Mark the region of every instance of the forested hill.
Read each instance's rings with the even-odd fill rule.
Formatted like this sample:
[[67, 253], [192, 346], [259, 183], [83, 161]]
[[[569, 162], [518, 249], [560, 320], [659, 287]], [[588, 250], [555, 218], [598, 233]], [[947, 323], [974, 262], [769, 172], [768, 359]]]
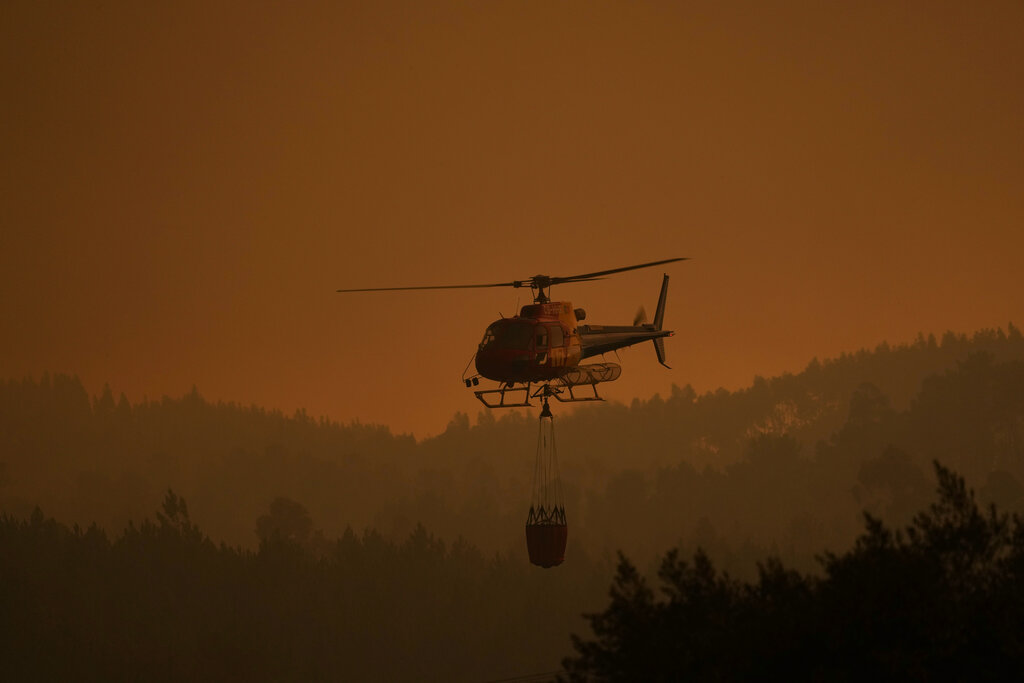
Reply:
[[[703, 546], [738, 564], [771, 548], [800, 563], [828, 544], [843, 544], [858, 531], [858, 510], [867, 506], [898, 517], [904, 506], [928, 497], [928, 461], [936, 456], [1012, 508], [1020, 489], [1024, 415], [1021, 406], [1024, 338], [1014, 326], [967, 335], [921, 336], [912, 344], [880, 347], [810, 364], [800, 373], [755, 380], [749, 388], [697, 395], [689, 386], [627, 406], [613, 402], [590, 406], [557, 417], [558, 442], [571, 529], [569, 553], [601, 554], [623, 547], [642, 560], [678, 542]], [[57, 375], [0, 382], [0, 510], [27, 518], [36, 505], [64, 522], [98, 523], [114, 532], [148, 515], [170, 487], [189, 502], [193, 519], [214, 539], [251, 547], [257, 543], [257, 522], [279, 498], [308, 511], [313, 533], [339, 537], [347, 527], [376, 529], [389, 538], [403, 540], [420, 522], [445, 539], [465, 538], [482, 549], [522, 556], [522, 530], [533, 468], [536, 410], [480, 414], [474, 425], [466, 413], [457, 413], [442, 435], [419, 442], [376, 425], [344, 424], [205, 400], [197, 393], [134, 404], [105, 390], [95, 397], [74, 377]]]
[[676, 463], [681, 459], [695, 466], [723, 467], [741, 459], [752, 437], [763, 434], [791, 436], [812, 449], [820, 441], [827, 441], [847, 421], [851, 400], [859, 386], [873, 385], [895, 410], [907, 410], [927, 377], [953, 369], [973, 354], [989, 354], [995, 363], [1024, 359], [1024, 338], [1018, 328], [1010, 324], [1007, 330], [982, 330], [970, 336], [948, 332], [939, 340], [933, 335], [921, 335], [912, 343], [893, 346], [883, 342], [873, 350], [864, 350], [821, 361], [813, 358], [802, 372], [770, 378], [754, 377], [751, 386], [735, 391], [721, 389], [698, 396], [690, 387], [674, 387], [671, 396], [634, 401], [628, 408], [613, 402], [592, 408], [564, 421], [563, 433], [581, 448], [611, 459], [621, 459], [624, 447], [629, 448], [633, 467]]

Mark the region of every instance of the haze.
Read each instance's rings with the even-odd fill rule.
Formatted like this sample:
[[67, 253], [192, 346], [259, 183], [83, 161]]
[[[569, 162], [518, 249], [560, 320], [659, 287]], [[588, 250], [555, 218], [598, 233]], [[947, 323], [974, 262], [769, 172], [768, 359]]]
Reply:
[[[649, 345], [620, 353], [624, 378], [603, 388], [604, 395], [623, 402], [690, 384], [699, 392], [748, 385], [754, 376], [801, 370], [814, 357], [913, 339], [919, 332], [968, 331], [1020, 321], [1024, 295], [1017, 272], [1024, 239], [1024, 7], [1019, 2], [803, 3], [314, 3], [269, 5], [6, 2], [0, 10], [0, 60], [3, 227], [0, 233], [0, 378], [72, 372], [95, 394], [107, 383], [134, 401], [201, 390], [203, 397], [378, 424], [421, 437], [442, 432], [456, 410], [473, 414], [480, 408], [459, 378], [488, 322], [528, 301], [522, 289], [338, 295], [337, 288], [495, 282], [544, 274], [567, 275], [680, 255], [694, 260], [672, 266], [666, 326], [677, 331], [667, 345], [671, 371], [659, 366]], [[628, 323], [640, 303], [653, 312], [661, 269], [554, 289], [597, 322]]]

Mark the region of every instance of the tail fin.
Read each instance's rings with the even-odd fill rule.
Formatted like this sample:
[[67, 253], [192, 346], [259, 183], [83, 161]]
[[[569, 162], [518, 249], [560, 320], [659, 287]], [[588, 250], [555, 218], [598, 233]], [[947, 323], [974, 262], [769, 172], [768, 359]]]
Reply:
[[663, 278], [663, 282], [653, 322], [654, 328], [659, 331], [662, 329], [667, 293], [669, 277], [666, 273]]
[[[666, 273], [663, 278], [662, 286], [653, 322], [654, 330], [662, 331], [669, 277]], [[665, 361], [664, 337], [660, 337], [652, 340], [654, 344], [659, 363], [668, 368], [670, 368]]]

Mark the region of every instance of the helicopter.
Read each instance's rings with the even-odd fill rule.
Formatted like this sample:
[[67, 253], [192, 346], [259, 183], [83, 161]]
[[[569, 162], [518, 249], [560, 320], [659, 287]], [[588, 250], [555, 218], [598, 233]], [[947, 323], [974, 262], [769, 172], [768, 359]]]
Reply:
[[[597, 390], [597, 384], [615, 380], [622, 374], [619, 364], [606, 362], [582, 364], [583, 360], [625, 347], [649, 341], [653, 342], [658, 361], [668, 369], [663, 338], [673, 336], [674, 331], [662, 329], [669, 278], [664, 274], [653, 322], [647, 324], [642, 306], [631, 325], [580, 324], [586, 319], [586, 312], [567, 301], [552, 301], [550, 297], [551, 286], [604, 279], [608, 275], [682, 261], [688, 258], [672, 258], [640, 264], [569, 276], [536, 275], [523, 280], [484, 284], [338, 289], [337, 293], [508, 287], [530, 287], [534, 303], [523, 306], [517, 316], [499, 319], [488, 326], [470, 364], [475, 361], [476, 373], [467, 377], [469, 364], [462, 375], [466, 388], [478, 387], [481, 378], [498, 382], [498, 388], [474, 390], [476, 398], [489, 408], [531, 406], [530, 398], [542, 397], [546, 407], [548, 396], [562, 402], [603, 400]], [[590, 387], [592, 395], [575, 393], [582, 387]]]

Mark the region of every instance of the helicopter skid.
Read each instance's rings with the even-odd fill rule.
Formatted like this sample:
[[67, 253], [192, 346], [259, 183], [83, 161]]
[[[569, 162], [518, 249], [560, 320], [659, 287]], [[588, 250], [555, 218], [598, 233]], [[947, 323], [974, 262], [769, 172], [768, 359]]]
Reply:
[[[504, 385], [496, 389], [474, 391], [476, 398], [489, 408], [522, 407], [532, 407], [531, 398], [543, 398], [552, 397], [561, 403], [600, 401], [604, 400], [597, 392], [597, 382], [582, 384], [569, 384], [561, 380], [540, 384], [531, 392], [532, 383], [526, 383], [521, 386], [510, 386]], [[589, 386], [593, 392], [593, 396], [577, 395], [574, 390], [582, 386]], [[497, 401], [488, 400], [497, 396]], [[516, 395], [521, 392], [521, 398]]]
[[[605, 400], [597, 393], [597, 382], [585, 385], [576, 385], [568, 384], [563, 387], [559, 387], [552, 391], [550, 395], [560, 402], [576, 402], [599, 401]], [[574, 388], [578, 389], [581, 386], [590, 386], [593, 392], [593, 396], [579, 396], [575, 395]], [[563, 397], [563, 390], [567, 390], [569, 398]]]
[[[527, 383], [523, 386], [510, 386], [504, 385], [496, 389], [482, 390], [474, 391], [476, 398], [489, 408], [518, 407], [529, 407], [533, 405], [530, 402], [530, 383]], [[514, 399], [516, 394], [522, 391], [522, 399], [518, 402], [506, 402], [506, 398], [510, 393]], [[487, 399], [496, 396], [499, 400], [496, 402], [492, 402]]]

